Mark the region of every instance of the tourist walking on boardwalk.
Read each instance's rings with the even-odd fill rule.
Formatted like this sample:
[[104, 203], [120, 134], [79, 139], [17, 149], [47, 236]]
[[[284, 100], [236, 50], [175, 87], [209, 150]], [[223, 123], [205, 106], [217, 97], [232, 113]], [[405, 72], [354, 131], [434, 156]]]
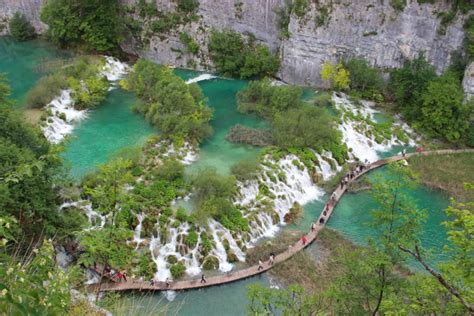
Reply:
[[331, 202], [335, 202], [336, 198], [337, 197], [336, 192], [333, 192], [331, 196]]
[[206, 278], [205, 280], [205, 276], [203, 273], [201, 279], [200, 283], [202, 284], [203, 283], [207, 283]]
[[264, 269], [263, 264], [261, 260], [259, 260], [258, 263], [258, 267], [257, 271], [259, 271], [263, 269]]
[[321, 225], [324, 224], [324, 217], [321, 217], [319, 221], [319, 222]]
[[306, 245], [307, 241], [307, 239], [306, 235], [303, 235], [301, 239], [303, 246]]
[[313, 222], [311, 225], [311, 230], [313, 233], [316, 229], [316, 224]]
[[155, 280], [153, 278], [150, 280], [150, 284], [151, 286], [155, 286]]
[[271, 253], [269, 259], [269, 265], [273, 265], [274, 261], [275, 255], [274, 253]]
[[168, 276], [165, 281], [167, 289], [168, 288], [170, 288], [171, 282], [170, 278]]
[[402, 151], [402, 155], [404, 159], [406, 156], [406, 148], [403, 148]]

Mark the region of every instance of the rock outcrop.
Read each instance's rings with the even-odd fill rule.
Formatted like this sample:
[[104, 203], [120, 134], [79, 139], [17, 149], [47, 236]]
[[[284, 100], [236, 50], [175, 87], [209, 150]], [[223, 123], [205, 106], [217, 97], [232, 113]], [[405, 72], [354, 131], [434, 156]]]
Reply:
[[8, 26], [8, 22], [11, 17], [16, 11], [23, 13], [30, 21], [35, 28], [38, 33], [44, 32], [46, 25], [41, 22], [39, 18], [39, 14], [42, 0], [0, 0], [0, 35], [5, 35], [9, 33]]
[[[464, 31], [462, 27], [464, 16], [460, 14], [447, 26], [442, 25], [437, 13], [449, 11], [451, 5], [449, 0], [439, 0], [434, 4], [420, 4], [415, 0], [407, 0], [407, 4], [401, 12], [395, 10], [391, 5], [391, 1], [369, 0], [328, 0], [310, 1], [304, 16], [291, 15], [288, 26], [289, 38], [281, 39], [278, 10], [286, 5], [286, 0], [199, 0], [198, 20], [179, 27], [166, 34], [153, 34], [149, 39], [149, 44], [142, 48], [133, 40], [123, 43], [123, 47], [126, 51], [156, 60], [157, 62], [198, 69], [213, 69], [207, 52], [208, 35], [211, 29], [232, 29], [242, 34], [253, 34], [258, 41], [266, 43], [272, 50], [279, 53], [281, 57], [281, 68], [279, 75], [284, 82], [314, 86], [321, 86], [321, 80], [319, 74], [321, 63], [327, 60], [335, 61], [342, 58], [357, 56], [367, 59], [371, 63], [380, 67], [392, 68], [400, 66], [406, 58], [412, 58], [423, 52], [440, 73], [449, 65], [451, 54], [462, 46]], [[41, 0], [0, 0], [0, 22], [18, 10], [26, 14], [40, 32], [45, 27], [38, 19]], [[186, 48], [179, 39], [179, 34], [183, 30], [196, 40], [200, 47], [200, 51], [196, 56], [186, 52]], [[176, 2], [172, 0], [149, 0], [156, 1], [158, 9], [165, 12], [175, 9]], [[121, 0], [128, 5], [134, 5], [139, 0]]]
[[469, 64], [464, 73], [463, 81], [462, 83], [463, 89], [465, 93], [465, 99], [467, 100], [471, 99], [472, 96], [474, 96], [474, 62], [473, 62]]

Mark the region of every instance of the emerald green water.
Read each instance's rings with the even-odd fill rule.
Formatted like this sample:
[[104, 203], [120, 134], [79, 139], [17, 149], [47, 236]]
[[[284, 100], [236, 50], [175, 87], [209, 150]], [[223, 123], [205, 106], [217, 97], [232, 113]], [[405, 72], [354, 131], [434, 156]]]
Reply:
[[[99, 164], [105, 162], [115, 153], [124, 147], [139, 146], [152, 134], [156, 132], [142, 117], [133, 113], [129, 108], [137, 101], [132, 94], [118, 89], [111, 91], [103, 103], [89, 113], [89, 117], [76, 127], [63, 155], [71, 167], [71, 173], [75, 178], [79, 178]], [[187, 168], [189, 172], [205, 166], [211, 166], [226, 174], [232, 165], [239, 160], [256, 158], [260, 150], [244, 145], [231, 144], [224, 139], [231, 127], [237, 123], [252, 127], [265, 127], [265, 122], [253, 116], [240, 114], [236, 109], [235, 94], [246, 85], [245, 81], [237, 80], [215, 79], [210, 81], [203, 81], [199, 83], [215, 112], [213, 121], [214, 135], [201, 146], [199, 160]], [[170, 314], [185, 315], [246, 315], [246, 286], [251, 283], [260, 282], [265, 285], [269, 285], [268, 277], [264, 276], [249, 279], [218, 287], [181, 293], [168, 305], [160, 294], [145, 296], [139, 304], [143, 311], [155, 305], [168, 306]], [[16, 43], [4, 38], [0, 38], [0, 72], [6, 72], [12, 85], [14, 98], [21, 101], [27, 92], [42, 75], [36, 71], [38, 64], [47, 59], [63, 58], [67, 54], [41, 42]], [[374, 232], [365, 225], [369, 218], [369, 211], [377, 206], [367, 191], [354, 194], [346, 194], [340, 202], [328, 225], [355, 242], [363, 244], [368, 236], [374, 236]], [[446, 240], [446, 233], [440, 222], [446, 219], [443, 210], [448, 204], [448, 198], [440, 192], [421, 187], [409, 192], [419, 207], [428, 209], [430, 215], [423, 231], [422, 244], [432, 248], [437, 260], [442, 259], [441, 248]], [[315, 201], [305, 206], [304, 216], [300, 224], [287, 227], [293, 229], [308, 230], [312, 221], [321, 213], [324, 201]], [[184, 79], [195, 77], [200, 73], [176, 69], [176, 73]], [[368, 175], [372, 177], [388, 172], [384, 167]], [[382, 155], [388, 156], [401, 150], [395, 149]], [[126, 302], [131, 298], [124, 298]]]
[[137, 147], [142, 146], [145, 142], [155, 131], [153, 127], [145, 121], [141, 115], [132, 112], [131, 107], [138, 101], [133, 94], [119, 89], [110, 91], [105, 101], [94, 109], [90, 111], [87, 118], [80, 123], [74, 130], [63, 154], [65, 160], [70, 168], [72, 176], [77, 179], [86, 173], [93, 170], [98, 164], [102, 164], [106, 162], [116, 153], [123, 148], [132, 146]]
[[32, 41], [19, 43], [8, 37], [0, 37], [0, 73], [6, 74], [12, 89], [12, 93], [11, 98], [17, 101], [17, 105], [22, 105], [27, 92], [31, 89], [39, 78], [44, 74], [40, 69], [40, 65], [49, 62], [62, 59], [71, 55], [70, 53], [60, 50], [49, 44], [43, 41], [36, 40]]

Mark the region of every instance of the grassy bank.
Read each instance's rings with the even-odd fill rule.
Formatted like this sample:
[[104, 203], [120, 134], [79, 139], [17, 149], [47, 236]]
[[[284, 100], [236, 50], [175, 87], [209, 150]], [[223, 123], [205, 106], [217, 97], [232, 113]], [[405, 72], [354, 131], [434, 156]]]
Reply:
[[439, 155], [417, 156], [410, 158], [410, 164], [413, 170], [419, 174], [422, 183], [430, 187], [444, 190], [451, 196], [461, 201], [465, 201], [474, 198], [473, 194], [464, 190], [464, 182], [474, 183], [474, 153], [459, 153], [448, 155]]

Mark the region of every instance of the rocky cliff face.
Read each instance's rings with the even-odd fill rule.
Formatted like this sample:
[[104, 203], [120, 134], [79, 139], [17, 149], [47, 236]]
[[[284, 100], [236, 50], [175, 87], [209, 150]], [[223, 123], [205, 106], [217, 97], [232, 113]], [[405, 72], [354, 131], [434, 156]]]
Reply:
[[[390, 6], [390, 1], [368, 0], [351, 1], [347, 0], [340, 1], [320, 0], [318, 7], [312, 3], [311, 10], [301, 19], [297, 19], [293, 16], [289, 26], [290, 38], [282, 42], [281, 48], [282, 58], [281, 78], [285, 81], [301, 84], [314, 85], [321, 84], [319, 73], [321, 64], [326, 60], [334, 61], [347, 56], [358, 56], [366, 59], [373, 64], [382, 67], [399, 67], [405, 58], [414, 58], [422, 51], [426, 52], [427, 59], [440, 71], [446, 68], [450, 61], [450, 54], [462, 46], [464, 35], [462, 26], [463, 20], [460, 16], [446, 28], [445, 35], [439, 35], [441, 24], [435, 13], [449, 10], [449, 5], [444, 1], [437, 1], [435, 5], [425, 4], [421, 5], [415, 0], [407, 0], [408, 4], [402, 12], [397, 12]], [[327, 21], [318, 27], [317, 20], [323, 7], [329, 11]], [[324, 20], [322, 16], [319, 21]]]
[[42, 1], [43, 0], [0, 0], [0, 35], [4, 35], [8, 34], [8, 22], [10, 18], [14, 13], [18, 11], [26, 15], [26, 16], [31, 22], [35, 28], [39, 33], [43, 32], [46, 26], [40, 21], [39, 17], [39, 13]]
[[[303, 16], [292, 15], [288, 27], [290, 35], [288, 39], [281, 39], [276, 10], [285, 6], [285, 0], [200, 0], [198, 14], [200, 18], [196, 21], [181, 26], [167, 34], [156, 34], [151, 36], [149, 45], [139, 49], [134, 40], [124, 43], [124, 50], [150, 58], [162, 63], [199, 69], [212, 69], [212, 65], [208, 57], [207, 44], [209, 31], [214, 28], [220, 30], [228, 28], [244, 34], [253, 34], [257, 40], [265, 43], [272, 49], [279, 52], [281, 57], [281, 69], [279, 75], [285, 82], [315, 86], [322, 85], [319, 73], [321, 64], [326, 60], [334, 61], [346, 57], [358, 56], [367, 59], [374, 65], [391, 68], [400, 66], [405, 58], [412, 58], [424, 51], [429, 61], [440, 71], [449, 65], [451, 53], [461, 47], [464, 36], [462, 15], [460, 15], [441, 32], [442, 26], [436, 12], [448, 11], [450, 7], [448, 0], [439, 0], [434, 4], [420, 4], [415, 0], [407, 0], [407, 4], [402, 12], [394, 11], [389, 1], [371, 0], [327, 0], [311, 1]], [[0, 19], [11, 15], [18, 10], [26, 14], [38, 30], [43, 30], [44, 26], [38, 17], [41, 0], [0, 0]], [[200, 45], [200, 54], [194, 55], [185, 52], [185, 48], [179, 39], [179, 34], [182, 30], [192, 36]], [[156, 2], [159, 10], [166, 11], [174, 10], [175, 0], [151, 0]], [[122, 0], [125, 4], [132, 5], [139, 0]]]

